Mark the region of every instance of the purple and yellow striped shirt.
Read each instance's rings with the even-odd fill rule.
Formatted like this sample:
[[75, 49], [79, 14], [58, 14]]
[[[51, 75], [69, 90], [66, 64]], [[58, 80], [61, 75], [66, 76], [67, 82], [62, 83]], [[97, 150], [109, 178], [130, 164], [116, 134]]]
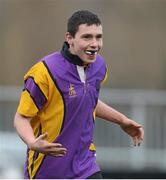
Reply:
[[56, 52], [44, 58], [32, 67], [24, 77], [25, 81], [24, 89], [21, 95], [19, 106], [17, 111], [22, 115], [32, 118], [31, 124], [36, 137], [45, 132], [48, 132], [48, 141], [50, 142], [61, 143], [67, 150], [67, 154], [62, 157], [57, 157], [47, 156], [41, 153], [37, 153], [31, 150], [27, 149], [27, 159], [25, 165], [25, 178], [36, 178], [49, 179], [53, 178], [55, 179], [66, 178], [64, 179], [73, 178], [85, 178], [100, 170], [95, 157], [95, 149], [93, 143], [93, 134], [94, 126], [95, 108], [98, 100], [100, 85], [106, 76], [106, 66], [102, 57], [98, 54], [96, 61], [88, 66], [85, 71], [86, 77], [85, 83], [81, 81], [77, 69], [76, 65], [73, 64], [66, 60], [60, 52]]

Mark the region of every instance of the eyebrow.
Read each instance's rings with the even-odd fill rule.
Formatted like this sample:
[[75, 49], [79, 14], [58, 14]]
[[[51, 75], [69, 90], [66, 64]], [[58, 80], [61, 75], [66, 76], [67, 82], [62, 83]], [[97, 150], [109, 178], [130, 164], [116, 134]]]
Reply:
[[[85, 34], [82, 34], [81, 37], [87, 37], [85, 36], [93, 37], [93, 34], [87, 34], [89, 33]], [[96, 37], [102, 37], [103, 34], [98, 34], [96, 35], [94, 36]]]

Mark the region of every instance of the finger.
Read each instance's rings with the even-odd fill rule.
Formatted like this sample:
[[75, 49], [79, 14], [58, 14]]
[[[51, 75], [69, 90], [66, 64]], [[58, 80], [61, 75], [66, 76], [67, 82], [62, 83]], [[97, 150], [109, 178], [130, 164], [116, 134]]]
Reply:
[[59, 151], [51, 150], [50, 152], [50, 150], [46, 152], [47, 155], [56, 156], [62, 156], [66, 155], [67, 152], [63, 150], [61, 151], [57, 150]]
[[62, 147], [62, 144], [58, 143], [49, 143], [49, 145], [48, 143], [49, 147], [55, 147], [59, 148]]
[[140, 128], [140, 132], [141, 134], [140, 137], [142, 141], [144, 138], [144, 129], [142, 128]]
[[49, 149], [61, 150], [62, 149], [66, 151], [67, 149], [66, 148], [61, 145], [63, 144], [55, 143], [47, 143], [49, 144], [45, 147]]
[[142, 142], [142, 138], [138, 137], [134, 137], [134, 141], [133, 139], [134, 143], [135, 146], [140, 146]]
[[61, 145], [63, 144], [57, 143], [49, 143], [47, 147], [48, 148], [53, 148], [58, 151], [65, 150], [63, 151], [67, 151], [67, 149], [66, 148]]
[[44, 149], [41, 151], [40, 152], [46, 155], [56, 156], [59, 155], [64, 155], [68, 152], [67, 151], [63, 149], [59, 150], [55, 149], [45, 149], [47, 148]]
[[63, 147], [62, 146], [62, 145], [58, 143], [59, 144], [55, 143], [49, 143], [46, 141], [44, 146], [43, 147], [43, 151], [48, 152], [56, 152], [67, 151], [67, 149]]
[[61, 153], [49, 152], [43, 151], [45, 152], [40, 152], [48, 156], [57, 156], [55, 157], [60, 156], [61, 157], [66, 155], [66, 153]]
[[134, 137], [133, 138], [133, 145], [136, 146], [140, 146], [141, 142], [137, 136], [136, 136]]
[[136, 146], [137, 142], [137, 138], [135, 137], [133, 137], [133, 145]]
[[58, 147], [50, 145], [52, 146], [47, 145], [49, 146], [45, 147], [45, 150], [48, 152], [53, 152], [57, 153], [66, 152], [67, 150], [67, 149], [63, 147]]
[[135, 125], [137, 128], [141, 128], [143, 126], [138, 124], [137, 124]]
[[68, 152], [66, 151], [57, 151], [59, 152], [54, 152], [54, 154], [59, 154], [64, 155]]
[[136, 136], [138, 136], [136, 137], [142, 140], [143, 140], [144, 136], [144, 131], [142, 127], [140, 127], [136, 129], [133, 133], [133, 137]]
[[62, 157], [66, 155], [64, 154], [59, 154], [51, 153], [48, 155], [56, 157]]
[[137, 144], [135, 145], [140, 146], [141, 144], [141, 139], [137, 138]]
[[54, 146], [58, 148], [59, 147], [63, 147], [62, 144], [58, 143], [51, 143], [55, 145]]
[[144, 136], [144, 132], [143, 128], [140, 128], [137, 134], [137, 137], [140, 142], [143, 140]]
[[132, 126], [139, 129], [140, 128], [142, 128], [142, 126], [136, 123], [132, 124]]

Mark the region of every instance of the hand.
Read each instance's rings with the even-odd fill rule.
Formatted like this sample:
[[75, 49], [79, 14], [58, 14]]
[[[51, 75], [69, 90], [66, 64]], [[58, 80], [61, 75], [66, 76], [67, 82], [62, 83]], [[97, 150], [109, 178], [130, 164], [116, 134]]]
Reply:
[[62, 144], [56, 143], [50, 143], [46, 140], [47, 136], [47, 133], [45, 133], [39, 136], [39, 137], [35, 139], [35, 141], [29, 144], [29, 148], [32, 150], [37, 151], [37, 152], [42, 153], [46, 155], [61, 157], [65, 155], [67, 150], [67, 149], [62, 146]]
[[139, 147], [144, 137], [144, 130], [142, 126], [134, 121], [127, 118], [122, 122], [124, 123], [120, 124], [121, 127], [123, 131], [124, 131], [129, 135], [132, 137], [134, 146], [137, 146], [138, 145]]

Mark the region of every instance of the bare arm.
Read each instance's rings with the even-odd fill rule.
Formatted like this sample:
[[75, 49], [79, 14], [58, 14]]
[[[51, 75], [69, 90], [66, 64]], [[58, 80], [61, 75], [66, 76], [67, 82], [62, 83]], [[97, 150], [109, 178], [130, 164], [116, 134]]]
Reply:
[[25, 117], [21, 115], [18, 113], [16, 113], [14, 120], [14, 127], [15, 127], [17, 132], [20, 137], [27, 145], [31, 150], [34, 150], [47, 155], [56, 156], [64, 156], [66, 153], [66, 148], [62, 147], [62, 145], [58, 143], [50, 143], [46, 140], [47, 136], [47, 133], [45, 133], [36, 138], [35, 137], [33, 131], [33, 130], [30, 123], [31, 119], [32, 118]]
[[119, 124], [123, 131], [124, 131], [129, 135], [132, 137], [134, 145], [140, 145], [140, 144], [143, 139], [144, 135], [144, 131], [141, 125], [132, 120], [128, 118], [123, 114], [119, 112], [113, 108], [104, 103], [100, 100], [99, 99], [96, 109], [96, 113], [97, 117], [101, 118], [114, 123]]
[[96, 109], [96, 113], [97, 117], [104, 119], [108, 121], [110, 121], [114, 123], [119, 124], [119, 125], [123, 123], [124, 119], [126, 118], [125, 115], [124, 115], [113, 108], [109, 106], [100, 100], [98, 100], [97, 108]]
[[30, 147], [33, 142], [35, 141], [35, 137], [31, 126], [30, 124], [31, 118], [25, 117], [17, 113], [15, 114], [14, 123], [14, 127], [15, 127], [18, 134], [23, 141]]

